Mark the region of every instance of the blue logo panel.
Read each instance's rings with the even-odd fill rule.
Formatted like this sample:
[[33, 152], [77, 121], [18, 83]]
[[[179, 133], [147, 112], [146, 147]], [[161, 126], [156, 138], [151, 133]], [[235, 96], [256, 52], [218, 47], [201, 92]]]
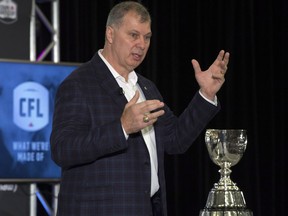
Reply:
[[59, 85], [72, 71], [78, 67], [78, 64], [50, 63], [42, 63], [6, 61], [0, 61], [0, 181], [23, 180], [32, 182], [59, 179], [61, 174], [60, 169], [51, 159], [50, 144], [50, 136], [52, 128], [52, 122], [54, 106], [54, 100], [57, 89]]

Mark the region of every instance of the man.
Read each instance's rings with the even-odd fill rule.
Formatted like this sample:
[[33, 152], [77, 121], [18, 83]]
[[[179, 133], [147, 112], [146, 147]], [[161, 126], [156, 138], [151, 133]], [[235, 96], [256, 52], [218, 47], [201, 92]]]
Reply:
[[107, 20], [104, 49], [98, 51], [93, 58], [71, 74], [60, 86], [56, 98], [53, 128], [51, 136], [52, 156], [54, 160], [62, 169], [62, 173], [58, 207], [58, 216], [139, 216], [146, 215], [167, 216], [166, 201], [166, 192], [164, 175], [164, 152], [171, 154], [184, 153], [191, 145], [208, 123], [220, 109], [217, 103], [216, 94], [223, 84], [229, 58], [229, 54], [222, 50], [214, 62], [207, 71], [201, 71], [199, 64], [196, 60], [192, 60], [196, 78], [200, 88], [184, 112], [178, 117], [174, 116], [171, 110], [164, 104], [161, 96], [155, 85], [150, 81], [134, 71], [142, 62], [149, 48], [151, 36], [151, 20], [148, 11], [139, 3], [127, 1], [117, 4], [110, 12]]

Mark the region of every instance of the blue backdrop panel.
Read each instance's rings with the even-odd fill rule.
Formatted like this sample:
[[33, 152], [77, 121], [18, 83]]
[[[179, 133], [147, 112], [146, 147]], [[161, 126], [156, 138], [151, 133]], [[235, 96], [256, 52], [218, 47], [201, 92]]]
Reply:
[[4, 182], [17, 180], [33, 182], [42, 181], [49, 181], [60, 178], [60, 168], [51, 160], [50, 143], [50, 137], [54, 105], [54, 99], [57, 88], [64, 78], [74, 70], [78, 66], [75, 64], [34, 63], [30, 62], [0, 61], [0, 156], [0, 181]]

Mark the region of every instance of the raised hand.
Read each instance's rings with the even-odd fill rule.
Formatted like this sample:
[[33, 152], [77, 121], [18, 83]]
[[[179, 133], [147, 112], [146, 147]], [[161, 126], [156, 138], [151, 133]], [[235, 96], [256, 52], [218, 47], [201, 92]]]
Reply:
[[227, 71], [229, 60], [230, 55], [229, 53], [224, 51], [225, 50], [221, 50], [215, 60], [206, 71], [202, 71], [200, 66], [197, 60], [194, 59], [191, 61], [195, 72], [195, 77], [200, 87], [200, 92], [207, 98], [211, 100], [214, 100], [216, 94], [219, 90], [225, 81], [225, 75]]

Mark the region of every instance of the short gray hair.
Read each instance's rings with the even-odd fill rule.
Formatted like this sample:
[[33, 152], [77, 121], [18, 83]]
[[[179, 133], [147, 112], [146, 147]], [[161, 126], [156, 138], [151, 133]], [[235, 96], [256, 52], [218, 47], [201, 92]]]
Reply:
[[140, 17], [140, 21], [141, 23], [150, 22], [151, 24], [151, 18], [147, 8], [140, 3], [133, 1], [125, 1], [115, 5], [111, 10], [108, 16], [106, 26], [115, 26], [119, 27], [122, 24], [123, 18], [128, 12], [132, 11], [139, 15]]

